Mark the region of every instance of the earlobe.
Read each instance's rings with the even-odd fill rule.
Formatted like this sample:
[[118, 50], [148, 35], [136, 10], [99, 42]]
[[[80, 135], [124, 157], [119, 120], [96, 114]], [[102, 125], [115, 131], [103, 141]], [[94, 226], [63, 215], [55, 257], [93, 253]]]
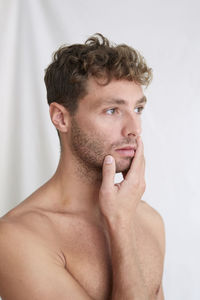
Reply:
[[68, 121], [66, 109], [61, 105], [55, 102], [54, 102], [50, 104], [49, 111], [52, 123], [53, 123], [56, 128], [57, 129], [61, 132], [67, 132], [68, 128]]

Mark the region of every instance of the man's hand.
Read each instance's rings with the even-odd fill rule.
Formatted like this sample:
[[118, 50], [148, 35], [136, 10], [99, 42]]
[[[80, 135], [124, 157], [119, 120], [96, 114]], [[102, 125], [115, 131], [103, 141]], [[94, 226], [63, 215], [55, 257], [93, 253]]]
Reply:
[[[137, 144], [138, 146], [130, 168], [126, 175], [123, 172], [124, 180], [120, 183], [114, 185], [114, 180], [116, 169], [115, 161], [113, 157], [109, 155], [105, 158], [103, 166], [103, 176], [102, 183], [99, 194], [99, 201], [102, 212], [105, 218], [109, 222], [115, 220], [116, 222], [119, 217], [123, 220], [129, 224], [133, 221], [133, 216], [136, 210], [138, 204], [145, 190], [145, 181], [144, 177], [145, 169], [145, 164], [143, 146], [142, 140], [139, 136], [137, 139]], [[106, 158], [112, 158], [112, 163], [106, 163]]]
[[114, 184], [114, 180], [116, 169], [114, 158], [109, 165], [104, 159], [103, 170], [103, 178], [99, 196], [100, 208], [108, 226], [108, 230], [111, 253], [112, 266], [113, 272], [113, 279], [112, 300], [127, 299], [127, 300], [132, 299], [148, 300], [148, 293], [143, 274], [142, 273], [137, 253], [136, 235], [134, 223], [134, 216], [138, 204], [145, 190], [145, 179], [144, 181], [145, 164], [143, 150], [143, 143], [139, 137], [137, 140], [137, 149], [129, 171], [125, 174], [124, 172], [124, 180], [118, 184]]

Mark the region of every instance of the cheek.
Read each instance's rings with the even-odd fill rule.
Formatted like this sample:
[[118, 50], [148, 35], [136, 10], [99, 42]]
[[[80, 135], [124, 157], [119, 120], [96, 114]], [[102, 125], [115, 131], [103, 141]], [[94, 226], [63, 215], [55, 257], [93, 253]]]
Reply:
[[107, 148], [108, 147], [109, 149], [118, 142], [120, 141], [121, 137], [120, 138], [121, 128], [119, 122], [114, 122], [113, 124], [113, 120], [105, 120], [104, 118], [92, 117], [91, 116], [88, 118], [83, 119], [85, 120], [80, 120], [79, 124], [86, 133], [93, 139], [100, 142]]
[[99, 118], [93, 122], [93, 126], [99, 130], [105, 133], [105, 134], [108, 133], [111, 135], [112, 134], [113, 136], [119, 134], [121, 131], [122, 125], [120, 120], [114, 119], [116, 120], [109, 118]]
[[110, 150], [110, 147], [115, 146], [116, 143], [117, 145], [122, 138], [121, 133], [121, 128], [119, 124], [117, 124], [117, 122], [114, 124], [108, 124], [108, 122], [102, 121], [100, 122], [94, 126], [92, 130], [94, 130], [96, 135], [97, 136], [101, 138], [101, 141], [102, 139], [107, 147], [108, 145]]

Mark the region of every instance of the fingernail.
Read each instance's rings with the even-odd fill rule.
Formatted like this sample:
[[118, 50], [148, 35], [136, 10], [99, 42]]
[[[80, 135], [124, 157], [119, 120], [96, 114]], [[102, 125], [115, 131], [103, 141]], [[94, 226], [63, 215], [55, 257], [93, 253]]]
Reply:
[[113, 160], [113, 157], [109, 155], [107, 157], [106, 155], [105, 162], [107, 164], [111, 164]]

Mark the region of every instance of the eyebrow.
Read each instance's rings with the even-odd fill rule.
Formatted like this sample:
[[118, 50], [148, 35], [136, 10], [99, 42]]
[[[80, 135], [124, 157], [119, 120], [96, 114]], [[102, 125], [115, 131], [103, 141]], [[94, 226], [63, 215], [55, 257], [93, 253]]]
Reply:
[[[128, 102], [123, 99], [118, 99], [112, 98], [114, 99], [107, 99], [107, 100], [96, 103], [95, 107], [104, 106], [102, 105], [111, 104], [126, 105], [128, 105]], [[147, 100], [146, 96], [143, 96], [143, 97], [136, 101], [136, 105], [142, 104], [146, 104]]]

